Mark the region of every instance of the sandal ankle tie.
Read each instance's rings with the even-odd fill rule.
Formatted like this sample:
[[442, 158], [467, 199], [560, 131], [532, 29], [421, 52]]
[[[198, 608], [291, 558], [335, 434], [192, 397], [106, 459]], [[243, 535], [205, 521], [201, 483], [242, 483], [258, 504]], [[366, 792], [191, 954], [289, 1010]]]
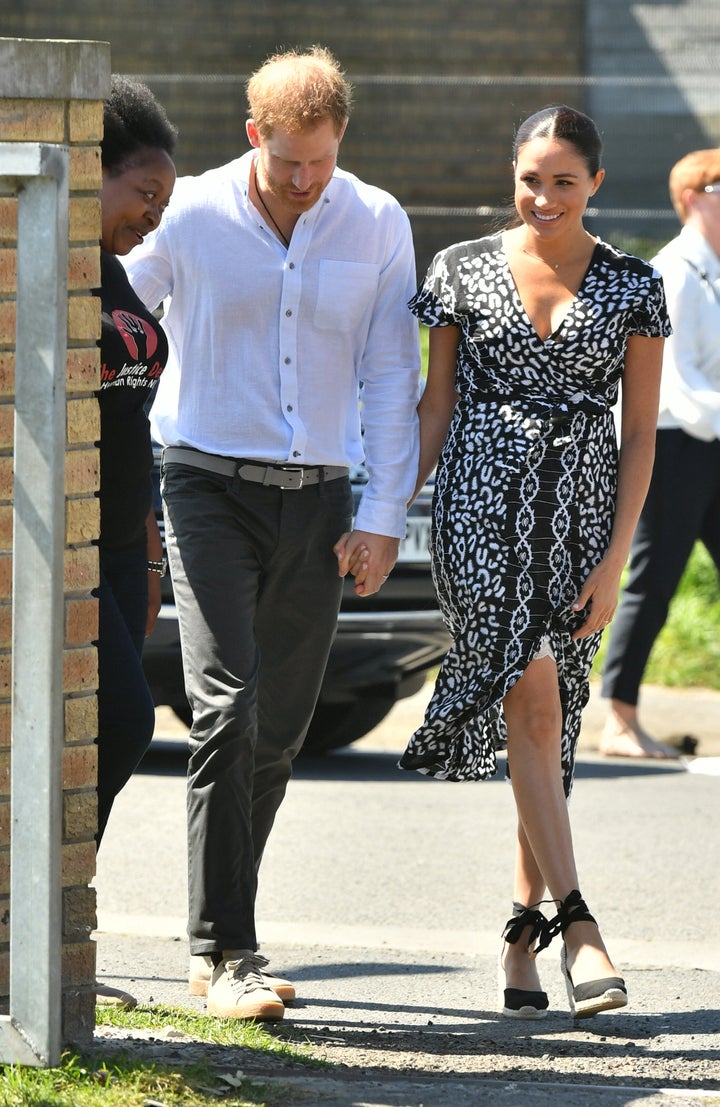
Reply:
[[575, 922], [582, 921], [597, 922], [591, 914], [579, 890], [573, 889], [558, 906], [557, 914], [547, 922], [542, 934], [541, 939], [536, 951], [538, 953], [549, 945], [554, 937], [558, 934], [564, 936], [569, 926]]
[[[534, 955], [543, 947], [542, 938], [549, 922], [539, 908], [542, 903], [556, 901], [549, 900], [526, 906], [517, 902], [513, 902], [513, 915], [508, 921], [503, 932], [503, 938], [509, 944], [515, 944], [519, 941], [523, 931], [529, 926], [530, 932], [527, 942], [528, 951]], [[539, 937], [542, 943], [534, 948], [534, 944]]]

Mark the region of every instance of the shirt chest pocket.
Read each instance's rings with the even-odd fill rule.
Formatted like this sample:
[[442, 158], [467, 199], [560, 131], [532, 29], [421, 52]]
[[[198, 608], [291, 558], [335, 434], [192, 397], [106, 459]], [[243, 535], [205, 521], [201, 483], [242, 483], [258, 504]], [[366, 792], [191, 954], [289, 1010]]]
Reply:
[[355, 329], [374, 305], [378, 285], [379, 265], [371, 263], [321, 260], [319, 268], [317, 301], [314, 318], [315, 325], [321, 330], [348, 331]]

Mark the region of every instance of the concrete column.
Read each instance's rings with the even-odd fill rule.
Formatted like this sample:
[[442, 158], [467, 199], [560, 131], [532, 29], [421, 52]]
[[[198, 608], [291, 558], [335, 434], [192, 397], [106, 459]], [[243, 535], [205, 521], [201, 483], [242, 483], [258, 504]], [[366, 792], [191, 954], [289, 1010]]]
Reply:
[[[89, 936], [95, 925], [95, 896], [89, 885], [95, 871], [97, 675], [97, 601], [90, 595], [98, 580], [97, 548], [92, 544], [99, 532], [99, 458], [95, 444], [99, 437], [99, 413], [94, 391], [99, 385], [100, 300], [91, 294], [100, 284], [100, 208], [97, 192], [101, 183], [102, 102], [110, 88], [110, 46], [106, 43], [2, 38], [0, 42], [0, 142], [37, 142], [66, 145], [70, 148], [69, 259], [67, 283], [68, 335], [66, 386], [64, 606], [62, 804], [62, 1036], [65, 1043], [80, 1042], [91, 1037], [94, 1026], [95, 947]], [[11, 601], [15, 361], [17, 198], [8, 189], [0, 193], [0, 998], [8, 993], [9, 843], [9, 772], [11, 753]]]

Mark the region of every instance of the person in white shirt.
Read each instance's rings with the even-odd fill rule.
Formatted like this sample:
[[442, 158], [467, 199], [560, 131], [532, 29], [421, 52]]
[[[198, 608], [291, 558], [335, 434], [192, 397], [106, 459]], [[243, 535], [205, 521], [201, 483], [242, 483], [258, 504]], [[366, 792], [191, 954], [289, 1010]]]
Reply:
[[655, 461], [651, 484], [633, 542], [626, 586], [613, 625], [603, 672], [602, 695], [611, 701], [599, 748], [605, 755], [647, 758], [677, 757], [679, 751], [654, 739], [641, 724], [637, 713], [640, 687], [651, 649], [666, 620], [669, 606], [696, 540], [703, 542], [720, 572], [720, 148], [690, 152], [673, 167], [669, 179], [670, 197], [683, 226], [681, 232], [652, 261], [662, 275], [674, 334], [665, 342]]
[[[181, 634], [186, 691], [193, 711], [188, 779], [190, 990], [208, 996], [208, 1012], [222, 1017], [279, 1019], [294, 986], [268, 973], [255, 934], [257, 868], [315, 705], [337, 620], [342, 584], [357, 547], [370, 550], [372, 567], [356, 575], [355, 591], [365, 597], [377, 591], [395, 564], [418, 463], [417, 405], [420, 387], [418, 327], [406, 304], [415, 291], [414, 252], [408, 218], [392, 196], [337, 168], [338, 149], [348, 120], [351, 90], [332, 54], [318, 46], [306, 53], [288, 52], [270, 58], [248, 81], [250, 152], [197, 178], [180, 179], [162, 227], [134, 250], [127, 269], [133, 287], [149, 307], [163, 303], [171, 358], [152, 409], [152, 427], [164, 448], [162, 479], [167, 542]], [[370, 476], [353, 526], [349, 468], [364, 461]]]

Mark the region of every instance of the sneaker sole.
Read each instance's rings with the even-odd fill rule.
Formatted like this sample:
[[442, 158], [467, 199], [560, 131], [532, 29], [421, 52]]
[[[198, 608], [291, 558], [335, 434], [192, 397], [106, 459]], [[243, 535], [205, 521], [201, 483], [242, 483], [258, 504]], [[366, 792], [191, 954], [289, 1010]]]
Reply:
[[125, 1010], [132, 1010], [138, 1006], [138, 1001], [136, 997], [122, 989], [114, 988], [96, 981], [95, 990], [95, 998], [96, 1006]]
[[235, 1006], [231, 1007], [217, 1006], [209, 999], [207, 1006], [207, 1013], [212, 1016], [229, 1019], [269, 1021], [281, 1021], [284, 1016], [284, 1006], [279, 1000], [277, 1004], [269, 1003], [246, 1004], [241, 1007]]
[[[197, 978], [189, 979], [189, 994], [193, 996], [203, 997], [207, 997], [208, 991], [209, 981]], [[285, 1004], [290, 1004], [295, 1000], [296, 996], [295, 988], [291, 985], [287, 986], [280, 986], [272, 989], [281, 1001]]]
[[280, 986], [274, 987], [268, 984], [275, 993], [284, 1004], [290, 1004], [295, 1000], [296, 996], [295, 988], [291, 985]]

